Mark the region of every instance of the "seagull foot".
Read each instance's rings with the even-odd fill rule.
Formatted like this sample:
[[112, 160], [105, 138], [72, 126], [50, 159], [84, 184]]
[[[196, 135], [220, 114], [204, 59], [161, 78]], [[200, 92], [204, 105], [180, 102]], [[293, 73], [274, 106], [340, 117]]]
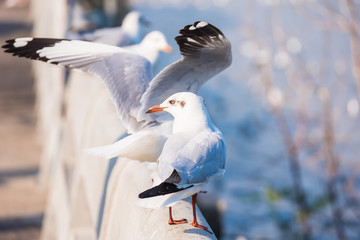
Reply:
[[169, 225], [173, 225], [186, 223], [189, 222], [185, 219], [182, 219], [178, 220], [169, 220], [168, 223]]
[[212, 233], [209, 229], [208, 231], [208, 228], [204, 226], [197, 223], [192, 222], [191, 225], [194, 227], [202, 229], [211, 234], [213, 234], [213, 231]]
[[206, 193], [208, 192], [206, 191], [199, 191], [199, 193], [207, 194]]

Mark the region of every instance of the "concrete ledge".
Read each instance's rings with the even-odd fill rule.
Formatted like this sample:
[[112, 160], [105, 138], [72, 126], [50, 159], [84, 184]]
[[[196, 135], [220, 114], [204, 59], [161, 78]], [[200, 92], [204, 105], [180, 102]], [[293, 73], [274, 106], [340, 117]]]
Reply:
[[[150, 174], [155, 168], [156, 163], [145, 163], [128, 159], [118, 159], [111, 175], [107, 191], [107, 196], [101, 229], [100, 240], [115, 239], [147, 239], [145, 240], [156, 239], [216, 239], [214, 236], [201, 229], [195, 228], [190, 225], [192, 218], [192, 210], [191, 203], [187, 201], [181, 201], [173, 207], [173, 212], [174, 218], [186, 218], [189, 223], [178, 225], [168, 225], [168, 208], [150, 209], [141, 208], [136, 205], [138, 198], [138, 194], [152, 185]], [[200, 211], [197, 211], [199, 222], [210, 228], [206, 222]]]

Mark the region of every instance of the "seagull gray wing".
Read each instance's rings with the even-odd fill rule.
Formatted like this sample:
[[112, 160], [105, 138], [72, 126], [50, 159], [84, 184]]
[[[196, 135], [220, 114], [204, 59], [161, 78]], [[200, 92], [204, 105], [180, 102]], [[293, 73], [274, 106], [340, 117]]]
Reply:
[[173, 94], [177, 92], [188, 91], [196, 93], [203, 83], [228, 67], [231, 63], [231, 44], [221, 31], [209, 23], [197, 21], [192, 25], [188, 25], [179, 31], [181, 35], [175, 38], [182, 54], [182, 59], [168, 66], [159, 73], [150, 83], [149, 87], [141, 98], [141, 107], [137, 120], [141, 120], [146, 118], [145, 112], [150, 107], [160, 103]]
[[[111, 95], [112, 99], [116, 106], [118, 114], [123, 123], [129, 132], [137, 132], [144, 124], [137, 122], [136, 117], [140, 107], [140, 101], [141, 97], [147, 88], [148, 84], [152, 77], [152, 67], [149, 61], [139, 55], [128, 53], [119, 53], [106, 58], [95, 64], [85, 67], [86, 71], [100, 77], [104, 82]], [[148, 115], [146, 120], [151, 122], [154, 116]]]
[[175, 170], [179, 176], [180, 180], [175, 183], [178, 185], [194, 184], [206, 182], [217, 176], [222, 176], [225, 168], [226, 146], [220, 130], [213, 131], [204, 131], [190, 138], [177, 134], [169, 137], [167, 142], [166, 142], [161, 155], [158, 161], [158, 173], [161, 180], [166, 182], [173, 175]]
[[181, 179], [181, 180], [178, 184], [182, 185], [185, 184], [194, 184], [207, 182], [216, 177], [219, 177], [223, 175], [225, 171], [226, 146], [221, 133], [219, 130], [210, 133], [208, 132], [203, 132], [190, 139], [188, 142], [177, 155], [175, 159], [171, 164], [171, 165], [177, 172]]
[[118, 47], [108, 45], [77, 40], [37, 38], [17, 38], [19, 39], [8, 40], [6, 45], [3, 46], [6, 52], [11, 53], [16, 56], [39, 60], [50, 63], [66, 67], [78, 69], [96, 75], [103, 81], [111, 95], [111, 97], [116, 106], [119, 117], [130, 132], [134, 131], [141, 125], [136, 121], [136, 117], [140, 104], [140, 98], [148, 87], [149, 82], [152, 78], [152, 70], [150, 62], [145, 58]]

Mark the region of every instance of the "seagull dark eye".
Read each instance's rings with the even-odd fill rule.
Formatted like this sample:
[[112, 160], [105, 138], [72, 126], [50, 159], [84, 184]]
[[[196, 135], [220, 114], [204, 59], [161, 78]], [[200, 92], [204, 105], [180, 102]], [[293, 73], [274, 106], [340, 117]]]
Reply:
[[171, 100], [168, 102], [172, 105], [174, 105], [176, 101], [175, 100]]

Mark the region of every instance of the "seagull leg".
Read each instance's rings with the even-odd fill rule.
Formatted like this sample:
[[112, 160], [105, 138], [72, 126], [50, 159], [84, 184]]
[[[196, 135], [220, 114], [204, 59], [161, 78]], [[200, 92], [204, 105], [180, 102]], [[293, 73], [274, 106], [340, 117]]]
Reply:
[[172, 209], [173, 208], [169, 207], [169, 219], [168, 224], [173, 225], [178, 224], [187, 223], [187, 220], [186, 219], [174, 220], [173, 221], [172, 214]]
[[196, 207], [197, 193], [192, 196], [192, 200], [193, 216], [193, 222], [190, 224], [194, 227], [196, 227], [204, 230], [211, 234], [214, 234], [209, 230], [208, 229], [208, 228], [202, 225], [198, 224], [196, 214]]

